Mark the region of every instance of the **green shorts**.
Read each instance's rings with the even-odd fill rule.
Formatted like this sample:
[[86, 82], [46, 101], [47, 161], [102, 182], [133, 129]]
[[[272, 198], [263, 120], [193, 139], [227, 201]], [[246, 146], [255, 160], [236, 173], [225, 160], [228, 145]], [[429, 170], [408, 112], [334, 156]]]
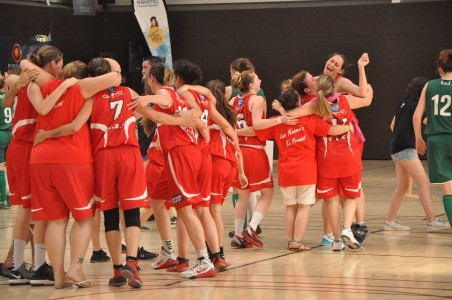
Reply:
[[0, 130], [0, 163], [6, 162], [5, 161], [5, 157], [6, 149], [10, 142], [12, 137], [11, 132], [9, 129], [7, 130]]
[[448, 182], [452, 180], [452, 134], [440, 134], [436, 135], [432, 135], [428, 136], [427, 141], [427, 156], [429, 172], [429, 176], [431, 183], [439, 184]]

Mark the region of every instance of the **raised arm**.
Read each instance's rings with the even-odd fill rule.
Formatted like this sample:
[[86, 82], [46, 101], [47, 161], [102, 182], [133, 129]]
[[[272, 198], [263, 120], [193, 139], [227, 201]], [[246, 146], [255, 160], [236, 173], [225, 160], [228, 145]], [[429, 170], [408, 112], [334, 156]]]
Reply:
[[93, 100], [91, 98], [86, 100], [81, 109], [77, 115], [72, 122], [50, 130], [38, 130], [34, 141], [34, 145], [44, 142], [47, 138], [56, 138], [73, 134], [79, 131], [83, 125], [87, 122], [92, 112], [92, 106]]
[[7, 92], [3, 101], [3, 107], [13, 107], [14, 100], [20, 90], [27, 85], [32, 81], [39, 75], [39, 71], [36, 69], [27, 69], [22, 72], [20, 76], [12, 74], [6, 76], [5, 81], [8, 85], [9, 89]]
[[359, 85], [354, 84], [354, 83], [345, 77], [341, 77], [336, 80], [335, 87], [335, 91], [342, 92], [348, 92], [348, 93], [358, 97], [365, 97], [368, 91], [367, 87], [368, 83], [365, 71], [365, 67], [369, 62], [369, 58], [367, 53], [363, 53], [358, 61], [359, 81]]
[[350, 95], [347, 95], [347, 98], [351, 109], [356, 109], [368, 106], [372, 103], [373, 95], [373, 90], [371, 86], [369, 84], [368, 87], [368, 91], [365, 97], [358, 97]]
[[90, 98], [97, 93], [110, 87], [115, 87], [120, 85], [121, 81], [121, 74], [118, 72], [111, 72], [99, 76], [93, 77], [85, 78], [79, 81], [80, 88], [83, 95], [85, 99]]
[[422, 137], [422, 131], [421, 133], [422, 123], [422, 118], [426, 108], [426, 91], [428, 84], [428, 82], [424, 87], [422, 91], [415, 111], [413, 115], [413, 126], [415, 135], [416, 143], [416, 149], [418, 153], [422, 155], [425, 154], [426, 149], [426, 145], [425, 142]]
[[44, 99], [41, 90], [39, 86], [35, 83], [30, 84], [29, 91], [29, 99], [33, 106], [40, 115], [47, 115], [51, 110], [59, 99], [64, 93], [67, 89], [71, 87], [79, 81], [75, 78], [69, 78], [63, 82], [49, 95]]
[[49, 73], [45, 71], [41, 68], [28, 60], [22, 60], [20, 63], [20, 67], [24, 72], [27, 70], [33, 70], [38, 72], [38, 76], [33, 80], [41, 87], [48, 81], [54, 79], [54, 77]]
[[156, 123], [168, 125], [181, 125], [187, 127], [194, 127], [196, 119], [191, 111], [179, 112], [178, 117], [172, 116], [164, 113], [158, 112], [148, 106], [143, 106], [138, 112], [149, 119]]
[[253, 122], [253, 126], [256, 130], [260, 130], [272, 127], [277, 125], [283, 123], [290, 125], [294, 125], [298, 122], [296, 118], [287, 115], [276, 118], [267, 119], [261, 118], [265, 111], [265, 99], [261, 96], [257, 96], [255, 95], [250, 98], [251, 103], [250, 108], [251, 106]]
[[313, 101], [312, 101], [300, 106], [286, 112], [286, 116], [287, 115], [294, 117], [298, 117], [296, 118], [317, 114], [319, 114], [317, 106], [317, 102]]

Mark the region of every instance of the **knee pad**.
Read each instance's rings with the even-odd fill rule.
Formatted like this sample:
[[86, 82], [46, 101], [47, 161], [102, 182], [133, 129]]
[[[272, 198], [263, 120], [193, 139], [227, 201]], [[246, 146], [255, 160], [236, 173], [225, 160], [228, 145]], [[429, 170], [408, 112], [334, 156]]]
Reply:
[[140, 212], [139, 208], [133, 208], [135, 209], [125, 210], [124, 211], [124, 215], [125, 225], [127, 227], [125, 228], [134, 226], [140, 228]]
[[104, 222], [105, 232], [112, 231], [119, 231], [119, 224], [120, 220], [119, 215], [119, 209], [118, 207], [113, 209], [107, 210], [103, 212], [104, 216]]

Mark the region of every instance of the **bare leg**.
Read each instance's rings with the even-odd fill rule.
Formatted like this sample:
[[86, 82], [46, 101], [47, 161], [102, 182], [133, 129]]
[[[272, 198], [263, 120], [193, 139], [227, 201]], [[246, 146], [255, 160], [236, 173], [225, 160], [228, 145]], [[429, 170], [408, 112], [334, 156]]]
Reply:
[[83, 264], [87, 249], [91, 239], [93, 218], [92, 217], [81, 220], [75, 221], [71, 229], [70, 234], [70, 239], [71, 257], [70, 266], [67, 272], [66, 277], [75, 281], [82, 282], [86, 280], [86, 278], [83, 272]]
[[327, 206], [328, 217], [329, 223], [332, 229], [334, 236], [335, 240], [340, 240], [341, 238], [340, 223], [340, 216], [339, 197], [337, 196], [323, 200], [326, 202], [323, 204]]
[[94, 214], [92, 225], [93, 223], [92, 234], [92, 241], [93, 251], [97, 251], [101, 250], [100, 239], [100, 210], [98, 209], [95, 210], [95, 216]]
[[184, 223], [183, 224], [183, 221], [176, 223], [177, 236], [178, 246], [178, 256], [182, 258], [188, 258], [189, 246], [189, 244], [190, 240]]
[[187, 231], [189, 237], [196, 251], [199, 251], [206, 248], [205, 243], [205, 237], [204, 233], [203, 228], [200, 221], [194, 214], [191, 206], [186, 206], [178, 210], [178, 217], [183, 221]]
[[204, 230], [206, 240], [212, 253], [216, 253], [220, 252], [219, 245], [219, 239], [217, 230], [216, 225], [214, 219], [213, 219], [208, 207], [200, 207], [196, 209], [195, 210], [195, 211], [199, 219]]
[[47, 252], [51, 263], [53, 268], [55, 280], [55, 287], [58, 288], [64, 286], [65, 277], [64, 264], [64, 259], [66, 243], [66, 230], [68, 222], [68, 219], [62, 219], [56, 220], [49, 221], [46, 233], [45, 243], [47, 248]]
[[410, 178], [408, 173], [406, 169], [404, 168], [402, 164], [398, 163], [396, 165], [396, 187], [393, 193], [390, 201], [390, 205], [389, 212], [387, 218], [388, 221], [392, 221], [396, 219], [397, 214], [401, 205], [401, 203], [409, 185]]
[[219, 244], [219, 248], [224, 246], [224, 225], [223, 220], [221, 214], [221, 206], [220, 204], [212, 203], [211, 201], [209, 208], [211, 214], [214, 220], [216, 226], [218, 239]]
[[297, 208], [294, 231], [294, 238], [292, 238], [296, 241], [302, 241], [305, 232], [309, 219], [311, 207], [311, 205], [306, 205], [298, 204], [296, 208]]
[[295, 222], [295, 221], [297, 214], [297, 205], [286, 205], [285, 212], [285, 226], [288, 238], [289, 241], [294, 240]]
[[150, 203], [153, 208], [157, 228], [159, 232], [162, 241], [167, 240], [171, 240], [172, 236], [171, 231], [171, 222], [166, 209], [165, 204], [165, 200], [158, 200], [150, 199]]

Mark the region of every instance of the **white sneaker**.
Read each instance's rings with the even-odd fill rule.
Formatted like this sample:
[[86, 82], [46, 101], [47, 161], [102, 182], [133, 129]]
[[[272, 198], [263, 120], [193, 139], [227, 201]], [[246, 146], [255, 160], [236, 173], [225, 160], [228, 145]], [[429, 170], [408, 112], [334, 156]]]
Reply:
[[151, 264], [151, 268], [158, 270], [161, 269], [166, 269], [175, 265], [179, 263], [178, 262], [176, 257], [174, 253], [169, 253], [162, 249], [159, 256], [156, 261]]
[[358, 242], [353, 235], [351, 229], [345, 228], [342, 230], [341, 237], [345, 242], [349, 248], [354, 249], [358, 249], [360, 246]]
[[401, 224], [396, 221], [397, 220], [389, 221], [386, 220], [384, 221], [383, 230], [388, 230], [405, 231], [409, 231], [410, 229], [410, 227], [401, 225]]
[[212, 277], [216, 275], [217, 274], [217, 270], [215, 268], [213, 264], [210, 260], [206, 258], [201, 258], [203, 259], [197, 259], [197, 264], [189, 270], [180, 273], [183, 278], [191, 279], [207, 277]]
[[343, 241], [341, 240], [338, 242], [333, 239], [332, 248], [333, 251], [341, 251], [345, 250], [345, 246]]
[[331, 246], [333, 243], [334, 239], [334, 235], [331, 233], [332, 234], [324, 235], [323, 234], [322, 240], [321, 242], [322, 246]]
[[440, 221], [437, 217], [435, 220], [429, 223], [427, 223], [427, 227], [428, 231], [433, 231], [445, 229], [450, 228], [450, 224], [448, 222]]

